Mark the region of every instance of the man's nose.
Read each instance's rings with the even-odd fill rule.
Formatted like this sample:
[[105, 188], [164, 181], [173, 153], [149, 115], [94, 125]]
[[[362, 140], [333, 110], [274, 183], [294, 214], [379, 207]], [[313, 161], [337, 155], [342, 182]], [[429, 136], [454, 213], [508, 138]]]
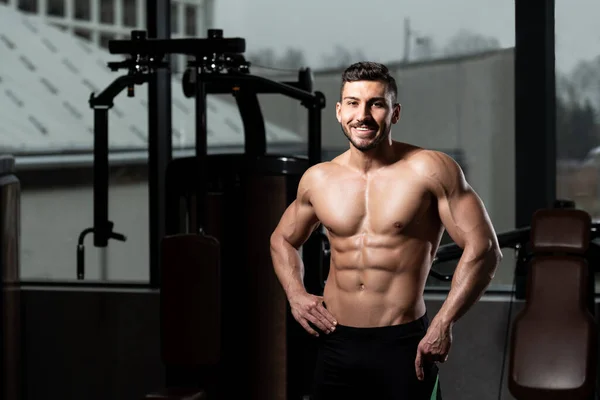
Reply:
[[368, 105], [364, 105], [360, 107], [359, 108], [357, 112], [357, 120], [362, 121], [369, 120], [371, 117], [370, 109]]

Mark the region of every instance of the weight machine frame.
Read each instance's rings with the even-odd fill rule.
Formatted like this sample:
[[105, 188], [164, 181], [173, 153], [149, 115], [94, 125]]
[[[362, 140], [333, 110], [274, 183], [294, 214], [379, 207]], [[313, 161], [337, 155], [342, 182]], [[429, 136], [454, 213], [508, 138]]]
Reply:
[[[183, 90], [186, 97], [195, 97], [196, 125], [196, 137], [195, 146], [196, 154], [206, 154], [207, 144], [206, 95], [211, 94], [231, 94], [235, 96], [243, 123], [246, 154], [254, 156], [265, 155], [267, 148], [265, 126], [257, 94], [281, 94], [299, 101], [308, 111], [308, 161], [311, 166], [321, 162], [321, 130], [322, 110], [325, 106], [325, 96], [321, 91], [314, 92], [311, 68], [299, 69], [297, 81], [281, 82], [250, 74], [250, 63], [246, 61], [243, 55], [246, 46], [244, 38], [224, 38], [222, 30], [210, 29], [207, 38], [177, 39], [147, 39], [145, 31], [132, 30], [130, 40], [111, 40], [108, 45], [109, 53], [128, 56], [124, 61], [107, 63], [114, 72], [125, 68], [128, 74], [117, 77], [110, 85], [97, 95], [92, 93], [89, 100], [90, 107], [94, 109], [94, 199], [94, 226], [81, 231], [77, 246], [77, 279], [85, 279], [85, 253], [84, 240], [89, 233], [94, 235], [94, 247], [107, 247], [109, 239], [125, 241], [126, 235], [114, 232], [114, 224], [109, 218], [109, 166], [108, 113], [116, 97], [126, 88], [128, 97], [134, 97], [135, 86], [145, 84], [160, 70], [169, 68], [169, 63], [164, 60], [165, 56], [175, 54], [192, 56], [183, 78]], [[150, 286], [156, 288], [160, 287], [160, 271], [156, 268], [150, 268]], [[311, 238], [305, 247], [305, 254], [321, 244], [320, 237]], [[158, 265], [159, 254], [150, 247], [150, 265]], [[153, 219], [165, 216], [164, 212], [155, 213], [150, 209], [151, 227]]]

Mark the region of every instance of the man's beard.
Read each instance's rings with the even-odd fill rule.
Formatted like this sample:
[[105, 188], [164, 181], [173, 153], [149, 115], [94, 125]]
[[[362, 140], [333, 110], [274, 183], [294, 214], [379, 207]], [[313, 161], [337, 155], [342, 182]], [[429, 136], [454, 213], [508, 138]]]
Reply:
[[[386, 136], [385, 132], [380, 132], [380, 134], [374, 138], [371, 142], [362, 145], [353, 140], [352, 135], [346, 130], [346, 126], [340, 124], [341, 129], [344, 135], [351, 144], [358, 150], [362, 152], [366, 152], [375, 148], [384, 140]], [[371, 126], [369, 127], [376, 128], [375, 126]], [[353, 129], [351, 127], [347, 129]]]

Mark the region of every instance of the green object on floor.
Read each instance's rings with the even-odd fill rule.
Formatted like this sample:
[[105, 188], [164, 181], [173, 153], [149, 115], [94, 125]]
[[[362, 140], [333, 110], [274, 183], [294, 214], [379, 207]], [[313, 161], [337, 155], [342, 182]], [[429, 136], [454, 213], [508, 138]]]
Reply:
[[439, 374], [436, 378], [436, 380], [431, 396], [430, 400], [436, 400], [437, 398], [438, 386], [439, 378]]

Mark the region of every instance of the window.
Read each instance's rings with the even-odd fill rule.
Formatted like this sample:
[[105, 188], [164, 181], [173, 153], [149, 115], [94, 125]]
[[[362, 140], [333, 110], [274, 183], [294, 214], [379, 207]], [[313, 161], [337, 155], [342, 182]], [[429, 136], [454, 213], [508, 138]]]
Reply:
[[[342, 69], [353, 62], [367, 59], [386, 63], [397, 78], [403, 115], [392, 136], [396, 139], [447, 152], [462, 165], [469, 181], [484, 200], [498, 233], [514, 229], [514, 175], [513, 80], [514, 4], [476, 0], [437, 4], [435, 13], [419, 2], [374, 0], [368, 5], [378, 18], [365, 18], [364, 6], [344, 4], [343, 19], [338, 8], [325, 7], [317, 0], [298, 2], [243, 2], [203, 0], [174, 1], [171, 16], [173, 36], [205, 36], [207, 27], [224, 29], [225, 37], [245, 37], [247, 45], [246, 58], [253, 63], [252, 73], [283, 79], [297, 79], [298, 67], [311, 66], [315, 80], [314, 88], [327, 95], [322, 124], [324, 154], [331, 158], [348, 148], [334, 115]], [[0, 91], [1, 128], [7, 140], [17, 136], [19, 145], [11, 145], [23, 180], [22, 216], [22, 274], [24, 279], [74, 280], [76, 276], [76, 246], [80, 232], [93, 224], [91, 151], [93, 140], [93, 112], [87, 103], [90, 93], [101, 91], [120, 74], [107, 70], [106, 62], [119, 60], [105, 50], [109, 38], [128, 36], [131, 29], [145, 27], [145, 11], [139, 0], [112, 0], [76, 1], [77, 10], [68, 10], [63, 0], [51, 0], [47, 8], [50, 21], [29, 20], [15, 7], [0, 28], [0, 33], [16, 44], [17, 51], [0, 40], [0, 56], [16, 65], [0, 82], [0, 89], [8, 85], [13, 98]], [[146, 161], [147, 113], [147, 88], [137, 88], [134, 99], [121, 92], [110, 112], [111, 168], [109, 218], [115, 223], [114, 230], [127, 236], [126, 243], [111, 240], [105, 249], [94, 248], [91, 235], [86, 238], [86, 281], [148, 281], [148, 197]], [[260, 98], [271, 144], [302, 145], [306, 140], [306, 110], [295, 101], [265, 94]], [[243, 147], [239, 114], [232, 96], [209, 96], [209, 143], [213, 149]], [[183, 97], [180, 79], [184, 64], [179, 59], [173, 80], [173, 148], [175, 157], [194, 148], [193, 100]], [[41, 81], [24, 94], [15, 87], [26, 76], [25, 62], [39, 68], [57, 90], [54, 94]], [[512, 284], [514, 261], [507, 254], [494, 283], [499, 288]], [[52, 63], [39, 52], [40, 46], [28, 44], [45, 38], [57, 51]], [[430, 286], [448, 285], [430, 279]], [[27, 29], [27, 25], [36, 24], [37, 33]]]
[[[391, 3], [382, 0], [369, 3], [370, 14], [377, 18], [364, 18], [364, 8], [346, 3], [342, 6], [344, 18], [338, 18], [342, 9], [320, 6], [317, 14], [309, 2], [286, 3], [285, 7], [250, 4], [232, 9], [228, 1], [217, 2], [217, 27], [223, 27], [225, 36], [243, 36], [247, 38], [248, 58], [260, 73], [271, 76], [294, 79], [298, 67], [309, 66], [313, 69], [316, 90], [324, 92], [327, 100], [322, 126], [324, 151], [330, 159], [345, 151], [348, 145], [335, 118], [335, 104], [339, 97], [340, 76], [343, 69], [353, 62], [367, 59], [382, 62], [389, 66], [399, 82], [399, 97], [403, 107], [402, 118], [392, 131], [395, 139], [443, 151], [453, 156], [464, 168], [468, 180], [484, 200], [498, 234], [515, 228], [514, 175], [514, 93], [513, 89], [514, 3], [488, 1], [454, 1], [437, 4], [435, 12], [428, 10], [429, 4], [409, 1]], [[305, 134], [306, 118], [302, 108], [287, 101], [268, 99], [263, 103], [264, 117], [291, 130]], [[513, 281], [514, 259], [508, 249], [493, 284], [496, 289], [510, 289]], [[435, 266], [437, 270], [451, 272], [456, 262]], [[430, 279], [428, 285], [447, 287], [448, 283]], [[269, 23], [255, 23], [268, 18]], [[446, 235], [444, 243], [451, 241]]]
[[48, 0], [47, 5], [47, 15], [51, 16], [60, 17], [65, 17], [66, 15], [66, 4], [64, 0]]
[[[19, 0], [0, 7], [0, 58], [6, 67], [0, 73], [0, 137], [2, 150], [15, 156], [18, 176], [21, 181], [21, 278], [26, 281], [75, 281], [77, 277], [77, 245], [80, 232], [93, 225], [93, 142], [94, 112], [88, 103], [91, 93], [98, 94], [125, 71], [111, 72], [106, 63], [121, 59], [107, 52], [108, 40], [128, 36], [131, 29], [144, 29], [146, 13], [144, 0], [77, 0], [73, 2], [62, 0], [35, 1]], [[144, 283], [149, 281], [148, 206], [147, 170], [145, 166], [147, 150], [147, 88], [137, 86], [135, 98], [128, 98], [125, 90], [116, 98], [109, 114], [110, 163], [109, 206], [109, 219], [114, 222], [114, 231], [126, 235], [127, 242], [111, 240], [107, 248], [95, 248], [91, 234], [85, 238], [85, 282], [122, 282]], [[194, 134], [189, 135], [189, 126], [193, 126], [192, 106], [183, 95], [176, 76], [174, 84], [174, 130], [186, 132], [188, 136], [174, 135], [174, 148], [179, 151], [192, 147]], [[202, 7], [202, 1], [190, 1], [186, 8]], [[187, 18], [187, 27], [199, 20]]]
[[75, 19], [83, 20], [88, 21], [91, 19], [91, 12], [90, 1], [88, 0], [75, 0], [74, 5], [74, 15]]
[[35, 1], [31, 0], [19, 0], [18, 5], [18, 9], [25, 12], [36, 12], [37, 10], [37, 5]]
[[[590, 213], [595, 223], [600, 220], [600, 50], [597, 45], [599, 39], [590, 33], [598, 25], [592, 17], [600, 11], [600, 5], [591, 1], [585, 1], [572, 8], [566, 2], [556, 2], [555, 8], [556, 74], [556, 91], [557, 95], [556, 108], [556, 172], [556, 194], [558, 199], [569, 199], [575, 201], [577, 207]], [[596, 280], [597, 290], [600, 290], [600, 281]]]

